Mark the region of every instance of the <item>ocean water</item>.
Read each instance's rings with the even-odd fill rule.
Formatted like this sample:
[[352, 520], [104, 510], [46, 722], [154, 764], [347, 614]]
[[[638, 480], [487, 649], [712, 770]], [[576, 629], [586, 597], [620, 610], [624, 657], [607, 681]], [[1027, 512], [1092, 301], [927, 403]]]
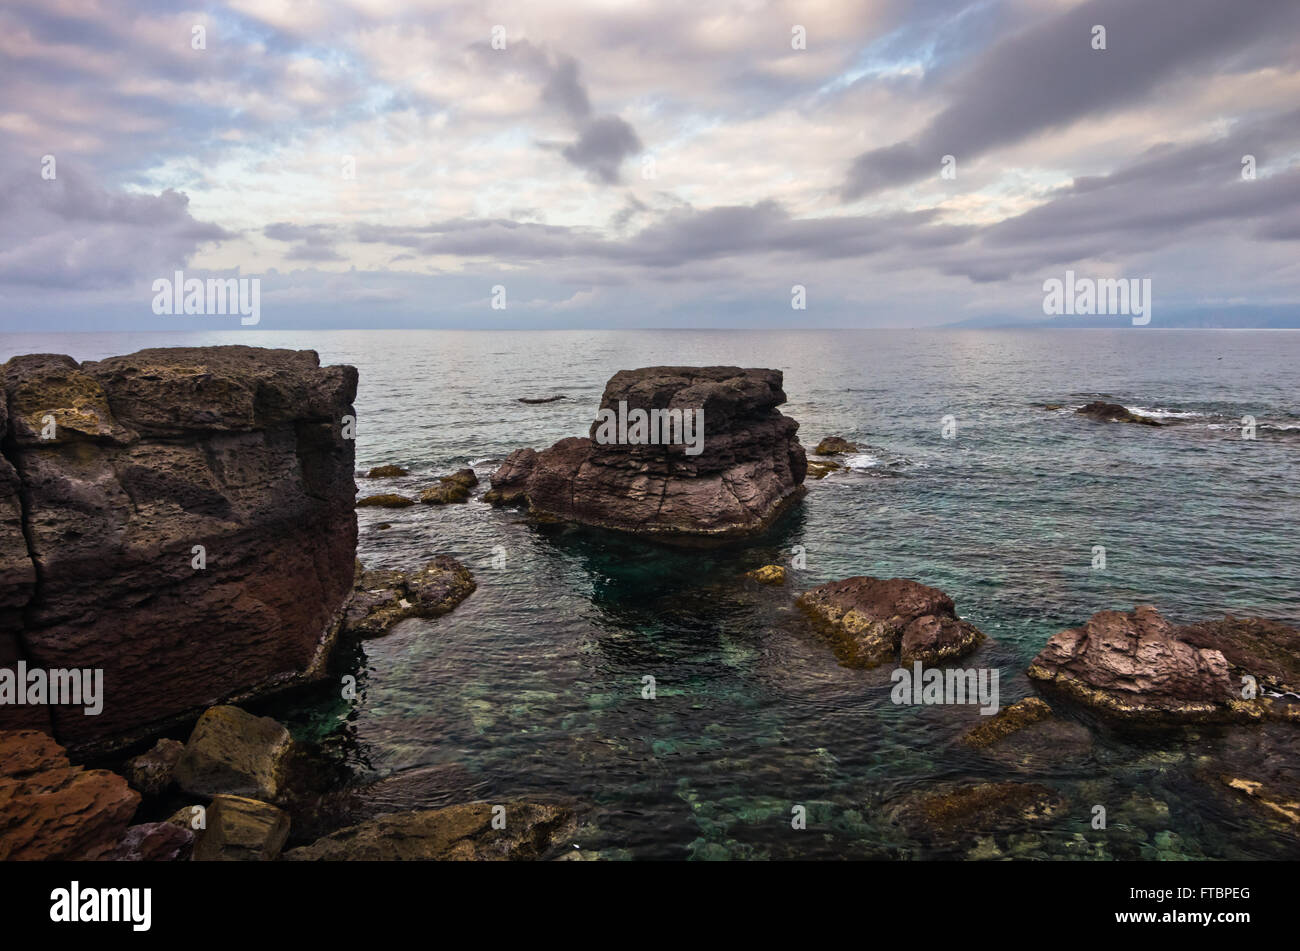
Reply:
[[[660, 364], [779, 367], [804, 446], [836, 433], [859, 443], [848, 470], [809, 484], [808, 496], [764, 539], [720, 551], [683, 553], [591, 530], [532, 525], [523, 513], [482, 504], [360, 510], [360, 558], [370, 567], [414, 568], [439, 552], [454, 555], [474, 571], [479, 590], [448, 617], [406, 621], [385, 638], [366, 642], [344, 666], [359, 676], [359, 699], [345, 704], [332, 687], [268, 709], [344, 759], [377, 810], [430, 807], [468, 799], [550, 798], [577, 803], [584, 821], [574, 845], [609, 858], [902, 858], [1008, 856], [1067, 858], [1300, 858], [1300, 840], [1221, 787], [1213, 762], [1236, 741], [1209, 729], [1146, 738], [1097, 729], [1093, 752], [1046, 767], [1019, 771], [962, 747], [958, 738], [980, 718], [971, 708], [894, 706], [888, 670], [845, 670], [791, 604], [794, 592], [852, 574], [911, 578], [942, 588], [992, 640], [962, 666], [998, 666], [1003, 706], [1033, 692], [1022, 671], [1051, 635], [1100, 611], [1151, 602], [1176, 622], [1249, 613], [1300, 623], [1299, 332], [1150, 331], [760, 331], [515, 332], [375, 331], [0, 335], [0, 355], [49, 350], [89, 359], [155, 346], [237, 343], [318, 350], [323, 361], [359, 367], [357, 469], [395, 462], [412, 470], [404, 479], [358, 481], [361, 491], [415, 492], [439, 475], [469, 464], [485, 479], [510, 450], [586, 433], [607, 377], [619, 369]], [[913, 837], [889, 818], [895, 806], [920, 790], [1008, 778], [1044, 782], [1066, 797], [1065, 814], [1048, 826], [941, 842]], [[1086, 421], [1071, 411], [1098, 397], [1164, 418], [1163, 429]], [[767, 563], [790, 564], [796, 549], [807, 559], [784, 590], [753, 586], [741, 573]], [[791, 829], [792, 806], [807, 807], [808, 829]], [[1107, 807], [1108, 829], [1091, 829], [1096, 804]], [[563, 401], [526, 406], [517, 397], [567, 396]], [[1257, 420], [1257, 439], [1242, 439], [1241, 419]], [[942, 438], [943, 417], [955, 417], [956, 438]], [[1093, 569], [1094, 546], [1105, 547], [1105, 570]], [[642, 698], [644, 677], [655, 678], [656, 699]]]

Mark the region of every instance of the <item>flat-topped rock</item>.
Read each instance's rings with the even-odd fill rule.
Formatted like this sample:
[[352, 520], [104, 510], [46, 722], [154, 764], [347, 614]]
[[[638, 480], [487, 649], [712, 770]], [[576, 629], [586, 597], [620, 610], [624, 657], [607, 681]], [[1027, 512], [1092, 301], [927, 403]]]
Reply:
[[492, 488], [484, 500], [499, 503], [524, 503], [539, 517], [612, 529], [679, 545], [708, 545], [761, 534], [801, 494], [808, 461], [796, 435], [799, 425], [776, 408], [785, 402], [781, 371], [732, 367], [652, 367], [617, 372], [607, 383], [598, 414], [586, 438], [571, 436], [544, 450], [516, 450], [492, 476]]

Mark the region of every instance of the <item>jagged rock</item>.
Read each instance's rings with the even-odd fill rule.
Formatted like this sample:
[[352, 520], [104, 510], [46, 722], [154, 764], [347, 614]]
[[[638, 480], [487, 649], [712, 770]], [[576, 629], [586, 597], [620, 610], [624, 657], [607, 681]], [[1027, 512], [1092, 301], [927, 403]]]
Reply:
[[1243, 676], [1253, 676], [1261, 689], [1284, 693], [1300, 694], [1300, 630], [1276, 621], [1257, 618], [1236, 618], [1229, 616], [1222, 619], [1206, 621], [1180, 627], [1177, 632], [1180, 639], [1196, 648], [1216, 650], [1223, 655], [1229, 666], [1234, 684], [1240, 684]]
[[157, 797], [163, 794], [171, 784], [175, 768], [185, 748], [185, 744], [172, 739], [163, 738], [158, 741], [152, 749], [128, 761], [123, 768], [123, 773], [131, 787], [142, 793], [145, 797]]
[[63, 748], [45, 733], [34, 730], [0, 731], [0, 860], [85, 860], [100, 859], [117, 848], [139, 803], [140, 795], [129, 788], [124, 778], [104, 770], [87, 770], [70, 764]]
[[1217, 628], [1200, 626], [1191, 633], [1170, 623], [1148, 604], [1128, 612], [1100, 611], [1081, 627], [1066, 630], [1054, 635], [1028, 668], [1029, 676], [1100, 713], [1123, 719], [1194, 721], [1219, 720], [1247, 715], [1249, 709], [1232, 679], [1230, 666], [1219, 649], [1196, 646], [1189, 638], [1213, 639]]
[[381, 493], [360, 498], [356, 502], [357, 507], [373, 507], [396, 508], [407, 507], [415, 504], [414, 500], [392, 493]]
[[347, 606], [344, 625], [346, 633], [363, 638], [375, 637], [387, 633], [397, 622], [410, 617], [433, 618], [449, 612], [477, 588], [470, 570], [449, 556], [439, 555], [417, 571], [409, 573], [395, 570], [364, 570], [358, 562], [354, 594]]
[[1108, 403], [1104, 401], [1094, 401], [1076, 410], [1076, 414], [1085, 416], [1099, 421], [1132, 423], [1153, 426], [1162, 426], [1159, 421], [1142, 415], [1133, 413], [1120, 404]]
[[836, 462], [829, 460], [809, 459], [807, 463], [807, 468], [806, 477], [813, 479], [821, 479], [833, 472], [844, 469], [844, 466]]
[[175, 768], [174, 779], [179, 789], [188, 794], [205, 797], [227, 794], [275, 801], [282, 793], [291, 757], [295, 751], [294, 743], [287, 730], [274, 719], [255, 716], [233, 706], [217, 706], [206, 711], [196, 725]]
[[854, 453], [858, 451], [857, 445], [839, 436], [829, 436], [820, 441], [813, 453], [820, 455], [832, 455]]
[[[0, 481], [0, 615], [22, 608], [20, 659], [40, 668], [102, 668], [105, 672], [103, 713], [89, 718], [74, 706], [50, 708], [54, 734], [78, 751], [122, 747], [192, 717], [216, 698], [245, 697], [323, 675], [325, 658], [351, 581], [356, 539], [352, 440], [343, 438], [343, 416], [351, 414], [357, 374], [353, 367], [321, 367], [315, 352], [232, 347], [158, 349], [81, 364], [63, 355], [28, 355], [11, 358], [3, 370], [6, 427]], [[10, 531], [16, 497], [26, 521], [26, 540]], [[7, 624], [0, 624], [0, 654], [16, 652]], [[1, 724], [20, 707], [0, 707]], [[54, 420], [53, 438], [45, 439], [47, 416]]]
[[365, 478], [392, 478], [405, 476], [409, 474], [408, 470], [400, 466], [392, 464], [373, 467], [366, 473]]
[[703, 412], [703, 438], [699, 454], [689, 454], [684, 440], [658, 445], [602, 440], [607, 427], [599, 414], [587, 438], [567, 438], [542, 451], [516, 450], [493, 476], [487, 501], [507, 504], [526, 501], [534, 516], [618, 530], [679, 545], [698, 546], [754, 536], [766, 530], [787, 507], [803, 495], [807, 456], [795, 437], [799, 425], [776, 410], [785, 400], [781, 371], [730, 367], [654, 367], [618, 372], [607, 382], [600, 409], [617, 415], [621, 405], [630, 421], [634, 412]]
[[574, 831], [574, 814], [570, 808], [549, 804], [505, 803], [505, 828], [493, 829], [493, 805], [486, 803], [470, 803], [436, 809], [386, 815], [336, 832], [310, 845], [285, 852], [284, 860], [355, 860], [378, 861], [409, 860], [532, 860], [541, 858]]
[[973, 625], [957, 618], [952, 600], [941, 591], [906, 579], [880, 579], [858, 576], [826, 584], [800, 595], [798, 605], [831, 632], [840, 664], [851, 667], [873, 667], [897, 659], [908, 665], [916, 661], [933, 664], [958, 658], [971, 651], [985, 638]]
[[290, 815], [275, 806], [255, 799], [230, 795], [218, 795], [208, 808], [206, 829], [198, 836], [194, 846], [193, 857], [194, 861], [272, 861], [278, 856], [288, 837], [290, 826]]
[[762, 584], [779, 586], [784, 584], [786, 580], [786, 572], [784, 567], [779, 565], [766, 565], [754, 570], [746, 572], [746, 576]]
[[143, 824], [129, 827], [117, 848], [104, 858], [115, 861], [175, 861], [188, 859], [196, 837], [189, 829], [167, 821]]

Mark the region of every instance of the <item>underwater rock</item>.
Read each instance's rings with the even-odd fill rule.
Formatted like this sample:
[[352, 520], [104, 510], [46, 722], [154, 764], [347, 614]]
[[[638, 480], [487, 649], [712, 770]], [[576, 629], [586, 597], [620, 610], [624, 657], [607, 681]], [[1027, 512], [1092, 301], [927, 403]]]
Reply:
[[1037, 783], [1002, 782], [972, 783], [911, 793], [888, 810], [889, 816], [913, 835], [921, 839], [950, 840], [971, 839], [991, 832], [1015, 829], [1048, 821], [1059, 815], [1065, 804], [1063, 797], [1051, 788]]
[[515, 802], [502, 804], [505, 822], [503, 828], [493, 828], [495, 805], [479, 802], [428, 810], [390, 814], [337, 831], [308, 846], [292, 849], [282, 856], [287, 861], [337, 860], [362, 861], [430, 860], [533, 860], [545, 857], [574, 832], [576, 825], [573, 810], [564, 806]]
[[617, 372], [606, 384], [599, 414], [587, 438], [571, 437], [539, 452], [530, 449], [513, 451], [494, 475], [485, 501], [503, 504], [526, 502], [533, 516], [611, 529], [686, 547], [716, 544], [762, 534], [805, 490], [806, 456], [796, 437], [798, 423], [776, 410], [786, 400], [781, 371], [732, 367], [651, 367]]
[[1158, 427], [1164, 425], [1158, 420], [1131, 412], [1122, 405], [1098, 400], [1090, 403], [1076, 410], [1076, 414], [1085, 416], [1099, 421], [1132, 423]]
[[762, 584], [775, 586], [784, 585], [786, 580], [786, 572], [784, 567], [779, 565], [766, 565], [759, 568], [746, 572], [746, 576]]
[[825, 584], [801, 595], [797, 602], [804, 611], [831, 631], [840, 664], [850, 667], [875, 667], [890, 661], [937, 663], [964, 656], [986, 639], [982, 632], [956, 616], [953, 601], [941, 591], [907, 579], [881, 579], [859, 576]]
[[448, 555], [439, 555], [416, 572], [407, 572], [388, 569], [366, 570], [358, 563], [353, 598], [347, 603], [344, 624], [344, 632], [364, 639], [386, 634], [397, 622], [410, 617], [433, 618], [448, 613], [477, 589], [471, 571]]
[[962, 741], [992, 759], [1018, 769], [1031, 770], [1068, 761], [1080, 761], [1091, 755], [1093, 747], [1092, 733], [1081, 724], [1060, 719], [1046, 702], [1036, 697], [1029, 697], [1012, 704], [982, 722], [963, 736]]

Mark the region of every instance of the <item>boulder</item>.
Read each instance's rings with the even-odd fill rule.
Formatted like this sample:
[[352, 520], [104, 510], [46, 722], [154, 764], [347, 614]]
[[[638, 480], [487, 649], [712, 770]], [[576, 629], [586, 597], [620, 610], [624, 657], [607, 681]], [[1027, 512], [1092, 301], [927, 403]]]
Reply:
[[195, 796], [208, 797], [225, 794], [275, 801], [282, 793], [295, 745], [287, 730], [274, 719], [255, 716], [233, 706], [217, 706], [206, 711], [196, 725], [175, 767], [174, 776], [176, 784], [181, 791]]
[[846, 468], [839, 463], [829, 460], [809, 459], [807, 463], [807, 468], [806, 477], [812, 479], [821, 479], [834, 472]]
[[359, 563], [354, 594], [347, 607], [344, 625], [348, 634], [363, 638], [377, 637], [386, 633], [399, 621], [410, 617], [433, 618], [448, 613], [476, 590], [476, 583], [468, 569], [450, 556], [440, 554], [418, 571], [408, 572], [393, 570], [364, 570]]
[[389, 478], [400, 477], [408, 475], [409, 471], [401, 466], [389, 464], [371, 468], [365, 475], [366, 478]]
[[814, 451], [815, 455], [832, 455], [854, 453], [858, 451], [857, 445], [839, 436], [829, 436], [820, 441]]
[[573, 810], [552, 804], [504, 803], [504, 828], [493, 828], [493, 804], [471, 803], [436, 809], [386, 815], [333, 833], [308, 846], [290, 850], [283, 856], [287, 860], [354, 860], [377, 861], [412, 860], [532, 860], [541, 858], [565, 840], [575, 828]]
[[105, 770], [87, 770], [70, 764], [64, 749], [47, 734], [36, 730], [0, 731], [0, 860], [91, 860], [103, 858], [114, 851], [122, 839], [141, 799], [138, 793], [130, 789], [123, 778]]
[[[351, 414], [357, 378], [354, 367], [321, 367], [315, 352], [231, 347], [155, 349], [81, 364], [63, 355], [24, 355], [8, 360], [2, 374], [5, 428], [0, 469], [0, 616], [0, 653], [42, 668], [102, 668], [105, 672], [103, 713], [89, 718], [77, 707], [50, 707], [50, 730], [69, 747], [84, 753], [123, 747], [193, 717], [214, 700], [262, 694], [320, 676], [351, 583], [356, 539], [352, 439], [344, 438], [343, 417]], [[22, 708], [0, 707], [1, 726]], [[13, 533], [15, 499], [25, 532]], [[8, 632], [21, 630], [20, 650]]]
[[467, 501], [470, 495], [470, 489], [478, 484], [478, 478], [471, 468], [463, 468], [450, 475], [441, 477], [439, 483], [423, 490], [420, 495], [420, 502], [434, 504], [442, 504]]
[[1184, 637], [1184, 631], [1163, 618], [1153, 606], [1137, 606], [1132, 612], [1100, 611], [1080, 627], [1068, 629], [1053, 636], [1029, 667], [1028, 676], [1101, 714], [1121, 719], [1198, 721], [1226, 719], [1241, 714], [1241, 688], [1234, 685], [1230, 666], [1220, 649], [1196, 646]]
[[215, 796], [207, 811], [206, 826], [195, 842], [193, 856], [194, 861], [271, 861], [278, 857], [288, 837], [290, 826], [290, 815], [275, 806], [255, 799], [230, 795]]
[[149, 751], [133, 758], [126, 763], [123, 769], [123, 773], [131, 787], [148, 797], [157, 797], [162, 795], [171, 785], [175, 768], [185, 748], [185, 744], [172, 739], [162, 738]]
[[917, 661], [933, 664], [953, 660], [974, 650], [985, 638], [979, 630], [956, 616], [953, 601], [940, 590], [906, 579], [881, 579], [859, 576], [825, 584], [801, 595], [796, 603], [817, 622], [831, 633], [840, 664], [851, 667], [874, 667], [897, 660], [908, 665]]
[[1122, 405], [1098, 400], [1090, 403], [1078, 409], [1076, 413], [1099, 421], [1131, 423], [1158, 427], [1162, 425], [1159, 421], [1139, 414], [1132, 413]]
[[115, 861], [177, 861], [189, 858], [195, 839], [194, 833], [188, 829], [168, 821], [142, 824], [129, 827], [116, 849], [104, 858]]
[[357, 507], [372, 507], [395, 508], [408, 507], [415, 504], [414, 500], [392, 493], [381, 493], [360, 498], [356, 502]]
[[[617, 372], [607, 383], [598, 416], [586, 438], [570, 437], [540, 452], [517, 450], [493, 475], [487, 501], [501, 503], [525, 502], [536, 517], [606, 528], [683, 546], [712, 545], [762, 534], [804, 491], [806, 456], [796, 437], [798, 424], [776, 410], [786, 400], [781, 371], [732, 367], [654, 367]], [[635, 442], [620, 433], [635, 433], [636, 414], [684, 414], [702, 412], [702, 439], [695, 454], [677, 430], [670, 444]], [[616, 432], [609, 421], [616, 418], [628, 422]]]

